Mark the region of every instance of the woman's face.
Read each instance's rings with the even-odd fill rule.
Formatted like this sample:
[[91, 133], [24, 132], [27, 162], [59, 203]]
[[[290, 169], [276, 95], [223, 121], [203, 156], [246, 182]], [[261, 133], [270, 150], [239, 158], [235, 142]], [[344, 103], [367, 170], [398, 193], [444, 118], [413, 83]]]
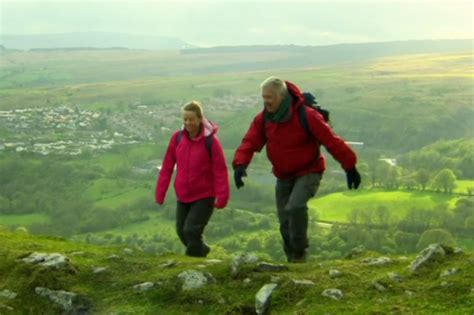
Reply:
[[202, 118], [199, 118], [195, 112], [191, 111], [183, 111], [183, 123], [186, 130], [191, 134], [196, 134], [199, 130], [202, 120]]

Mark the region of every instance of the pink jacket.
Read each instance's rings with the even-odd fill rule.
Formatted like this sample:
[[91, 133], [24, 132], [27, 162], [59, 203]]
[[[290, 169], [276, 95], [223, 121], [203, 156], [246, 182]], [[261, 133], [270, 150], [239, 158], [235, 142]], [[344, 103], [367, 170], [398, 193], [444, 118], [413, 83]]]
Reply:
[[[230, 195], [229, 179], [226, 160], [222, 146], [217, 136], [218, 126], [207, 120], [204, 120], [204, 127], [202, 133], [193, 139], [190, 138], [187, 131], [183, 130], [181, 139], [178, 144], [178, 131], [172, 136], [166, 153], [156, 187], [156, 202], [161, 204], [165, 201], [167, 192], [173, 173], [175, 165], [177, 166], [177, 173], [174, 184], [176, 194], [179, 201], [186, 203], [193, 202], [204, 198], [215, 197], [216, 199], [215, 208], [223, 208], [227, 205]], [[213, 136], [212, 143], [210, 149], [206, 143], [206, 136]]]

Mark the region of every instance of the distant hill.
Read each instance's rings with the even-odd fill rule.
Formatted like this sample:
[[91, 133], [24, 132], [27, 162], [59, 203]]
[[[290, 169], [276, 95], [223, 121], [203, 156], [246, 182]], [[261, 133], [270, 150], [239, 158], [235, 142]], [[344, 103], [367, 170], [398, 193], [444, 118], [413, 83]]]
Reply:
[[149, 49], [172, 50], [187, 48], [193, 48], [194, 46], [184, 41], [177, 38], [145, 35], [138, 35], [118, 33], [92, 32], [76, 33], [46, 34], [22, 35], [2, 35], [0, 38], [0, 44], [6, 47], [10, 48], [26, 50], [39, 48], [44, 49], [85, 47], [92, 48], [125, 47], [132, 49]]
[[[383, 57], [410, 54], [422, 54], [468, 52], [473, 50], [473, 39], [465, 39], [463, 40], [421, 40], [371, 43], [349, 44], [343, 44], [323, 46], [308, 46], [280, 45], [266, 46], [262, 45], [248, 46], [226, 46], [206, 48], [198, 48], [182, 49], [181, 54], [249, 54], [249, 60], [233, 65], [224, 65], [215, 67], [214, 72], [260, 70], [271, 68], [279, 68], [283, 67], [291, 68], [360, 61]], [[288, 58], [282, 58], [259, 61], [251, 57], [260, 53], [284, 53], [288, 55]]]

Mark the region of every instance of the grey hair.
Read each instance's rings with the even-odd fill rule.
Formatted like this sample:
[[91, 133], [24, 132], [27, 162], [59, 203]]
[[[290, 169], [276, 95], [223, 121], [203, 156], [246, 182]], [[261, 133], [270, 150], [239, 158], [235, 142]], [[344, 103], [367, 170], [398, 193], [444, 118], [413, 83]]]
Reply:
[[270, 87], [278, 92], [282, 95], [285, 96], [287, 93], [287, 87], [286, 83], [282, 80], [274, 76], [270, 76], [262, 82], [260, 86], [262, 91], [265, 88]]

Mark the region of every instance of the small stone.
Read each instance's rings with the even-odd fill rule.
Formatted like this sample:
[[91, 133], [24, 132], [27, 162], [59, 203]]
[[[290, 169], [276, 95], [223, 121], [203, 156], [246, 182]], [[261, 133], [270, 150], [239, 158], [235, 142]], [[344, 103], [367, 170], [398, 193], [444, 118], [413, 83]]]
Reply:
[[72, 256], [82, 256], [86, 253], [82, 251], [75, 251], [77, 252], [73, 252], [68, 255]]
[[97, 267], [93, 269], [93, 273], [96, 274], [102, 273], [108, 269], [108, 267]]
[[313, 281], [304, 279], [302, 280], [292, 280], [292, 283], [297, 286], [308, 287], [312, 287], [316, 285]]
[[27, 228], [22, 226], [18, 227], [14, 230], [14, 232], [22, 234], [27, 234], [29, 233]]
[[306, 303], [306, 299], [303, 299], [297, 303], [296, 306], [300, 307], [301, 306], [305, 303]]
[[440, 273], [440, 277], [448, 277], [453, 275], [457, 273], [458, 273], [459, 270], [456, 268], [452, 268], [445, 270]]
[[386, 301], [385, 300], [384, 298], [381, 298], [377, 299], [377, 301], [378, 304], [382, 304]]
[[388, 274], [387, 274], [390, 279], [396, 282], [401, 282], [403, 281], [403, 277], [399, 274], [394, 272], [388, 272]]
[[455, 249], [454, 247], [454, 254], [463, 254], [464, 252], [465, 251], [461, 248], [460, 247], [456, 247]]
[[178, 276], [178, 278], [183, 281], [182, 290], [191, 290], [195, 289], [200, 288], [208, 284], [217, 282], [211, 273], [204, 271], [188, 270], [180, 273]]
[[271, 298], [273, 291], [277, 288], [278, 284], [270, 283], [272, 284], [267, 284], [265, 285], [260, 289], [256, 295], [255, 300], [255, 305], [256, 313], [259, 314], [267, 314], [270, 312], [271, 302]]
[[405, 294], [409, 297], [413, 297], [415, 294], [415, 293], [409, 290], [405, 290]]
[[422, 251], [420, 253], [412, 263], [410, 267], [412, 272], [418, 271], [421, 267], [425, 266], [436, 260], [442, 259], [448, 254], [453, 253], [454, 250], [452, 248], [439, 244], [435, 243], [430, 245]]
[[359, 245], [351, 250], [345, 257], [348, 258], [353, 258], [362, 254], [366, 251], [365, 247], [363, 245]]
[[376, 289], [380, 292], [386, 292], [387, 290], [387, 289], [383, 284], [378, 281], [375, 281], [374, 280], [373, 285], [375, 288]]
[[112, 260], [116, 260], [121, 259], [121, 257], [117, 255], [114, 254], [109, 256], [105, 259]]
[[334, 288], [330, 288], [332, 289], [327, 289], [322, 292], [322, 296], [330, 298], [336, 300], [340, 300], [343, 298], [343, 294], [341, 290]]
[[198, 299], [198, 304], [202, 304], [201, 305], [205, 302], [204, 301], [200, 299], [199, 301]]
[[6, 289], [2, 290], [4, 291], [0, 291], [0, 297], [3, 297], [11, 300], [16, 298], [17, 294], [17, 293], [11, 291]]
[[3, 309], [5, 309], [9, 311], [14, 311], [14, 308], [10, 307], [11, 306], [5, 305], [0, 303], [0, 310]]
[[336, 278], [342, 276], [343, 273], [340, 271], [336, 269], [330, 269], [329, 272], [329, 276], [332, 278]]
[[130, 255], [133, 254], [133, 250], [128, 248], [124, 248], [123, 251], [125, 253]]
[[249, 278], [247, 278], [243, 280], [244, 285], [245, 284], [249, 284], [251, 281], [251, 279]]
[[273, 283], [280, 283], [281, 279], [280, 277], [272, 275], [271, 278], [270, 282], [271, 281]]
[[447, 287], [451, 287], [452, 285], [452, 283], [446, 281], [442, 281], [444, 282], [441, 282], [440, 286], [444, 288]]
[[218, 259], [210, 259], [206, 260], [206, 263], [211, 264], [218, 264], [223, 262], [222, 260]]
[[369, 266], [384, 266], [392, 263], [392, 259], [391, 259], [387, 257], [380, 257], [376, 258], [371, 258], [363, 259], [361, 262]]
[[58, 269], [70, 267], [69, 258], [61, 254], [57, 253], [38, 253], [36, 252], [20, 260], [26, 263], [31, 264], [42, 265], [40, 266], [50, 267]]
[[154, 283], [150, 282], [143, 282], [145, 283], [138, 284], [132, 287], [135, 289], [141, 291], [147, 291], [151, 290], [154, 286]]
[[46, 297], [47, 297], [52, 301], [59, 305], [63, 310], [68, 311], [74, 308], [74, 301], [75, 300], [77, 296], [78, 295], [74, 293], [61, 290], [55, 291], [57, 290], [51, 290], [47, 288], [41, 287], [36, 287], [35, 289], [35, 293], [41, 296]]
[[218, 301], [218, 303], [222, 305], [226, 304], [226, 300], [224, 298], [220, 298]]
[[168, 261], [160, 265], [160, 267], [165, 268], [171, 268], [176, 266], [180, 264], [175, 260], [168, 260]]
[[256, 268], [256, 271], [263, 272], [276, 272], [285, 271], [289, 270], [288, 266], [280, 264], [279, 265], [263, 262], [262, 262], [258, 264]]
[[251, 254], [240, 254], [242, 255], [235, 256], [232, 261], [231, 264], [231, 273], [232, 277], [234, 277], [239, 274], [240, 271], [243, 265], [248, 264], [256, 263], [259, 259], [257, 255]]

